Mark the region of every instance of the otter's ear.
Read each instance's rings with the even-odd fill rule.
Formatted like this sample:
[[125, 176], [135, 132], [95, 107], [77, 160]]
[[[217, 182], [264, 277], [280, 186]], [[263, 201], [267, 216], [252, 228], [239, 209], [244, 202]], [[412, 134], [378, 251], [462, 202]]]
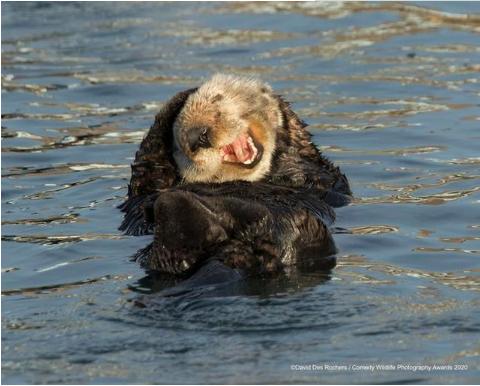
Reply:
[[167, 188], [173, 186], [178, 178], [178, 171], [172, 155], [172, 142], [173, 136], [172, 127], [177, 116], [180, 112], [189, 96], [198, 89], [194, 88], [178, 93], [167, 102], [156, 116], [154, 123], [140, 145], [140, 147], [136, 154], [134, 162], [131, 167], [132, 173], [128, 191], [128, 200], [138, 196], [154, 193], [157, 189]]

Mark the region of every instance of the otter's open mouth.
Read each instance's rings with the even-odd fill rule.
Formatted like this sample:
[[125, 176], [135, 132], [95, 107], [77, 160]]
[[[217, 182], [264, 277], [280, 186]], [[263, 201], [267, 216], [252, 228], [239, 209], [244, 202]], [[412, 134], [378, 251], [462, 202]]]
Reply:
[[224, 163], [238, 164], [240, 166], [252, 168], [261, 160], [263, 153], [263, 148], [248, 132], [240, 135], [231, 143], [222, 147], [220, 151], [221, 156]]

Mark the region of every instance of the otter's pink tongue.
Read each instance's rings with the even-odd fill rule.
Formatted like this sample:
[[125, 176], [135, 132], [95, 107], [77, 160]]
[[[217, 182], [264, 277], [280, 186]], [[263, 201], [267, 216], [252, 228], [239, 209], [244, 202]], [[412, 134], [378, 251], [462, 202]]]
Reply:
[[220, 153], [224, 162], [237, 163], [241, 163], [246, 165], [250, 165], [254, 162], [258, 152], [257, 148], [256, 148], [252, 138], [247, 134], [241, 134], [231, 143], [222, 147]]
[[253, 152], [249, 145], [248, 140], [249, 137], [248, 134], [243, 134], [238, 137], [231, 145], [233, 148], [234, 153], [238, 160], [238, 161], [243, 163], [248, 160], [252, 158]]

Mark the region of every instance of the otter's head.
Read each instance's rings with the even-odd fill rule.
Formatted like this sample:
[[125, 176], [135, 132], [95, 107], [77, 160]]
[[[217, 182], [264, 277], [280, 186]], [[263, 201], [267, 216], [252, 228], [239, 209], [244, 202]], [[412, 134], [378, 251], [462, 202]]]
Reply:
[[173, 154], [181, 175], [188, 182], [222, 182], [236, 180], [257, 181], [264, 177], [269, 171], [275, 146], [277, 132], [282, 126], [282, 114], [277, 100], [273, 95], [270, 86], [253, 79], [217, 74], [204, 84], [194, 93], [189, 96], [173, 125], [174, 149]]

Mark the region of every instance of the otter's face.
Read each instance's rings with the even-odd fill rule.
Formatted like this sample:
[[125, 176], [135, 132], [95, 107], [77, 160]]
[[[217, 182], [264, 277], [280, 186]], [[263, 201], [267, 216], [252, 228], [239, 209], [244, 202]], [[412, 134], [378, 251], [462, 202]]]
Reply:
[[277, 131], [282, 124], [282, 116], [277, 101], [272, 95], [270, 87], [256, 81], [224, 75], [216, 75], [189, 97], [173, 125], [174, 139], [174, 158], [185, 181], [190, 182], [222, 182], [236, 180], [257, 181], [264, 177], [269, 171], [274, 150]]

